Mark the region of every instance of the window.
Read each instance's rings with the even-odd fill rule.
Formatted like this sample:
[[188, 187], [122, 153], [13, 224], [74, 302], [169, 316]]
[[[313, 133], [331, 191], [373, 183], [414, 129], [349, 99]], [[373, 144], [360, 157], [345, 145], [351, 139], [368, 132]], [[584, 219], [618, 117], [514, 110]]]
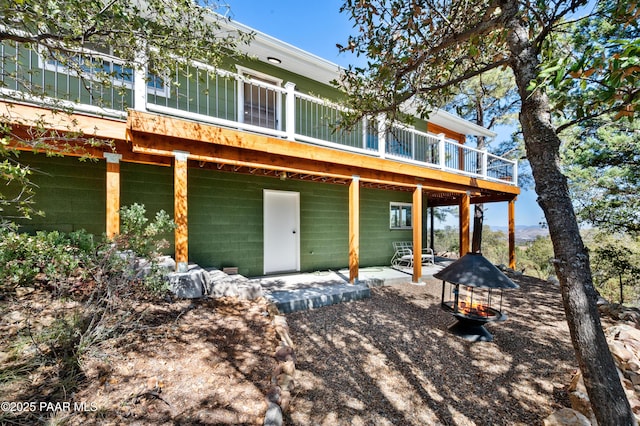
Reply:
[[412, 229], [412, 204], [408, 203], [404, 203], [390, 202], [390, 229]]
[[[124, 62], [112, 56], [91, 50], [84, 50], [83, 53], [79, 53], [70, 59], [79, 65], [73, 72], [77, 72], [78, 68], [85, 78], [100, 82], [105, 78], [108, 78], [114, 86], [126, 87], [128, 89], [133, 89], [134, 73], [133, 69], [124, 65]], [[147, 93], [169, 98], [169, 88], [164, 78], [153, 73], [148, 73], [147, 82]], [[38, 55], [41, 68], [58, 73], [69, 74], [71, 70], [60, 61], [54, 57], [49, 56], [45, 59], [44, 51]]]
[[250, 80], [241, 81], [242, 99], [242, 109], [241, 116], [244, 123], [276, 130], [281, 130], [280, 110], [281, 100], [281, 94], [277, 89], [269, 86], [281, 86], [281, 81], [262, 73], [238, 67], [239, 73]]

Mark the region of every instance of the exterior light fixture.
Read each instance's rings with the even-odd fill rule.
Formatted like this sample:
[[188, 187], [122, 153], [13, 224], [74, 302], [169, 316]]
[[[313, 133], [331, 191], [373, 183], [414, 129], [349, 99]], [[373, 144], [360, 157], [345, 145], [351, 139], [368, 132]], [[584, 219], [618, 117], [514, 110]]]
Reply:
[[267, 56], [267, 61], [274, 64], [281, 64], [282, 61], [279, 59], [275, 57], [270, 57], [272, 56], [268, 57]]

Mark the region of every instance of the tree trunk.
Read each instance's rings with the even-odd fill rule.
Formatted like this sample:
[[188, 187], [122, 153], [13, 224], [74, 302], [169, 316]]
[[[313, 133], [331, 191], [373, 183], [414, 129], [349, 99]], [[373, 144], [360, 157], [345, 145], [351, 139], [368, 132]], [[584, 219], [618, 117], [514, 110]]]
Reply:
[[591, 274], [588, 254], [581, 238], [566, 180], [559, 167], [559, 153], [560, 141], [551, 122], [549, 101], [543, 90], [528, 91], [529, 84], [537, 75], [539, 63], [538, 54], [529, 37], [529, 27], [519, 18], [518, 0], [504, 0], [503, 5], [508, 47], [511, 54], [511, 65], [522, 102], [520, 117], [528, 159], [533, 173], [538, 202], [545, 214], [554, 249], [556, 274], [559, 278], [564, 307], [573, 345], [595, 416], [600, 426], [616, 426], [637, 424], [618, 376], [615, 364], [604, 336], [596, 303], [597, 298]]
[[481, 253], [482, 237], [484, 206], [483, 204], [474, 204], [474, 221], [472, 239], [472, 253]]

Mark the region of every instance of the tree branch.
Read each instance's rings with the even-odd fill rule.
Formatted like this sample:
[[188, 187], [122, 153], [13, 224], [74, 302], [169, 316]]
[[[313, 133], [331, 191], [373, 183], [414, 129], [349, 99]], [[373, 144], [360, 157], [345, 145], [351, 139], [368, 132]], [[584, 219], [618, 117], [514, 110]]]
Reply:
[[447, 82], [430, 86], [421, 87], [416, 90], [417, 93], [426, 93], [438, 90], [454, 85], [471, 78], [482, 74], [493, 69], [503, 66], [508, 65], [509, 60], [505, 58], [487, 65], [482, 68], [471, 71], [464, 74], [452, 80], [447, 81]]

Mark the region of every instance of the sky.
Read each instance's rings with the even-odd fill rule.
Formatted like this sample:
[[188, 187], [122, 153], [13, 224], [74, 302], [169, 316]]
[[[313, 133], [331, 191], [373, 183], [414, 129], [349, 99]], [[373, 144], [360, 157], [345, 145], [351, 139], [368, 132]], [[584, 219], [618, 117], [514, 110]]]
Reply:
[[[349, 64], [357, 59], [352, 56], [339, 53], [336, 44], [346, 44], [349, 35], [356, 33], [346, 13], [339, 12], [343, 0], [302, 1], [298, 0], [270, 0], [266, 1], [246, 0], [227, 0], [227, 16], [236, 21], [346, 68]], [[537, 196], [533, 190], [523, 191], [516, 201], [515, 221], [517, 226], [538, 226], [544, 219], [544, 214], [536, 202]], [[508, 225], [507, 202], [486, 204], [484, 223], [492, 227], [504, 227]], [[501, 141], [510, 138], [509, 132], [501, 132], [493, 143], [496, 147]], [[445, 224], [457, 226], [457, 219], [451, 216]], [[224, 14], [224, 8], [218, 11]]]

